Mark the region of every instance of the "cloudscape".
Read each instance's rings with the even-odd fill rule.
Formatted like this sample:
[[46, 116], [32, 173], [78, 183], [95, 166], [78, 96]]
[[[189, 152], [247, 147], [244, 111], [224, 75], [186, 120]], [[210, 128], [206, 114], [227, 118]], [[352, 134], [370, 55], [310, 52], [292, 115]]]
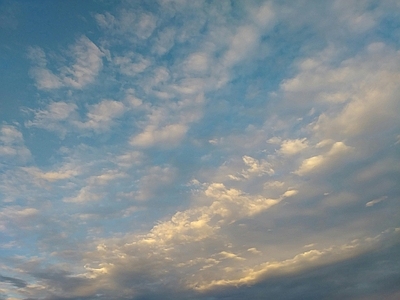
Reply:
[[0, 300], [60, 300], [129, 299], [133, 300], [346, 299], [372, 300], [400, 298], [400, 2], [396, 0], [269, 1], [187, 0], [114, 1], [100, 0], [38, 1], [2, 0], [0, 7]]

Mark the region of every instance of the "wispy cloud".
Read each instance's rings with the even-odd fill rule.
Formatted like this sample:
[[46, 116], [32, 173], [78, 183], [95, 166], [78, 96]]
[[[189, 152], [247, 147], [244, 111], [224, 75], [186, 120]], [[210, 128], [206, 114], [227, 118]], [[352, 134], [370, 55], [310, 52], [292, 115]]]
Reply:
[[389, 197], [385, 196], [382, 196], [382, 197], [372, 200], [366, 203], [367, 208], [368, 207], [371, 207], [378, 203], [379, 203], [387, 199]]
[[38, 89], [50, 90], [62, 87], [71, 87], [77, 89], [81, 89], [88, 84], [93, 82], [101, 69], [103, 65], [102, 58], [104, 55], [100, 49], [91, 41], [87, 37], [83, 36], [76, 41], [76, 42], [69, 50], [70, 56], [72, 60], [70, 64], [64, 66], [60, 66], [58, 69], [53, 71], [48, 68], [48, 60], [44, 51], [38, 47], [30, 48], [28, 55], [33, 64], [31, 71], [32, 76], [36, 82]]
[[11, 159], [11, 160], [15, 159], [24, 161], [28, 160], [31, 156], [29, 149], [25, 145], [24, 140], [22, 134], [15, 126], [9, 125], [2, 125], [0, 132], [0, 156], [4, 159]]
[[64, 138], [67, 133], [79, 131], [83, 133], [89, 130], [96, 132], [108, 131], [114, 124], [116, 119], [123, 115], [126, 109], [122, 102], [111, 100], [104, 100], [99, 103], [87, 106], [86, 118], [81, 118], [77, 112], [78, 107], [75, 103], [57, 102], [53, 102], [48, 105], [46, 109], [42, 110], [33, 111], [34, 115], [34, 119], [25, 123], [26, 126], [32, 126], [42, 128], [51, 131], [59, 132], [61, 138]]

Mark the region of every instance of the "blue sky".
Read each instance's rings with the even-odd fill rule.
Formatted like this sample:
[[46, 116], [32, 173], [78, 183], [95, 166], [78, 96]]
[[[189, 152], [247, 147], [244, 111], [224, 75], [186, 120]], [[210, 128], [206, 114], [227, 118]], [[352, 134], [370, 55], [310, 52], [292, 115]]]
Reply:
[[0, 299], [196, 299], [399, 299], [400, 207], [400, 3], [394, 0], [380, 1], [187, 1], [183, 0], [135, 1], [0, 1], [0, 268]]

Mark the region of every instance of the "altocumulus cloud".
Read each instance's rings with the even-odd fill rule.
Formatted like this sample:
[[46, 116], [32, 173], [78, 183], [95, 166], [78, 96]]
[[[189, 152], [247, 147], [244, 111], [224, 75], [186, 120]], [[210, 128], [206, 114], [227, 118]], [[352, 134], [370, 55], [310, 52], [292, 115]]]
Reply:
[[3, 34], [2, 64], [7, 72], [2, 90], [0, 136], [0, 254], [0, 299], [268, 299], [395, 299], [399, 298], [400, 170], [399, 160], [400, 62], [400, 8], [397, 1], [305, 1], [294, 3], [283, 1], [155, 1], [104, 3], [96, 1], [31, 3], [24, 5], [0, 4], [0, 29]]

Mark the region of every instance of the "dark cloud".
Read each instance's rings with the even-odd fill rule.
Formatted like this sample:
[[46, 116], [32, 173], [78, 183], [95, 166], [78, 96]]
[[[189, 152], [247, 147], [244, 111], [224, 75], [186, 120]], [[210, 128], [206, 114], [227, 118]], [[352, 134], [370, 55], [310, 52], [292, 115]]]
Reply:
[[216, 299], [232, 300], [247, 299], [281, 299], [285, 300], [298, 299], [377, 299], [395, 299], [395, 296], [400, 294], [400, 288], [398, 283], [400, 282], [400, 243], [396, 243], [389, 246], [384, 247], [359, 256], [358, 257], [311, 270], [294, 275], [288, 276], [283, 276], [267, 279], [253, 286], [222, 290], [218, 293], [212, 294]]
[[[364, 300], [395, 299], [400, 293], [400, 288], [398, 284], [400, 280], [400, 243], [396, 242], [389, 245], [383, 245], [379, 248], [363, 254], [357, 257], [292, 275], [270, 277], [252, 286], [227, 288], [201, 294], [190, 291], [177, 291], [169, 288], [162, 291], [159, 286], [153, 291], [149, 289], [138, 291], [137, 295], [126, 299], [135, 300], [159, 300], [163, 299], [188, 300], [224, 300], [259, 299], [281, 299], [285, 300], [304, 299], [314, 300], [325, 299], [355, 299]], [[66, 300], [121, 299], [112, 295], [98, 294], [85, 297], [60, 297], [54, 296], [45, 300]], [[46, 279], [53, 278], [52, 283], [67, 288], [72, 288], [71, 284], [64, 274], [35, 274]], [[6, 277], [1, 277], [3, 281], [11, 282], [16, 285], [25, 283], [17, 279]]]
[[36, 270], [29, 273], [36, 278], [46, 281], [48, 285], [53, 287], [57, 287], [64, 291], [72, 291], [77, 289], [88, 284], [90, 280], [85, 278], [72, 277], [70, 272], [62, 270], [58, 270], [54, 268], [49, 268], [45, 269]]
[[15, 286], [16, 287], [21, 288], [26, 287], [27, 283], [23, 280], [11, 277], [5, 276], [0, 275], [0, 282], [4, 282], [9, 283]]

